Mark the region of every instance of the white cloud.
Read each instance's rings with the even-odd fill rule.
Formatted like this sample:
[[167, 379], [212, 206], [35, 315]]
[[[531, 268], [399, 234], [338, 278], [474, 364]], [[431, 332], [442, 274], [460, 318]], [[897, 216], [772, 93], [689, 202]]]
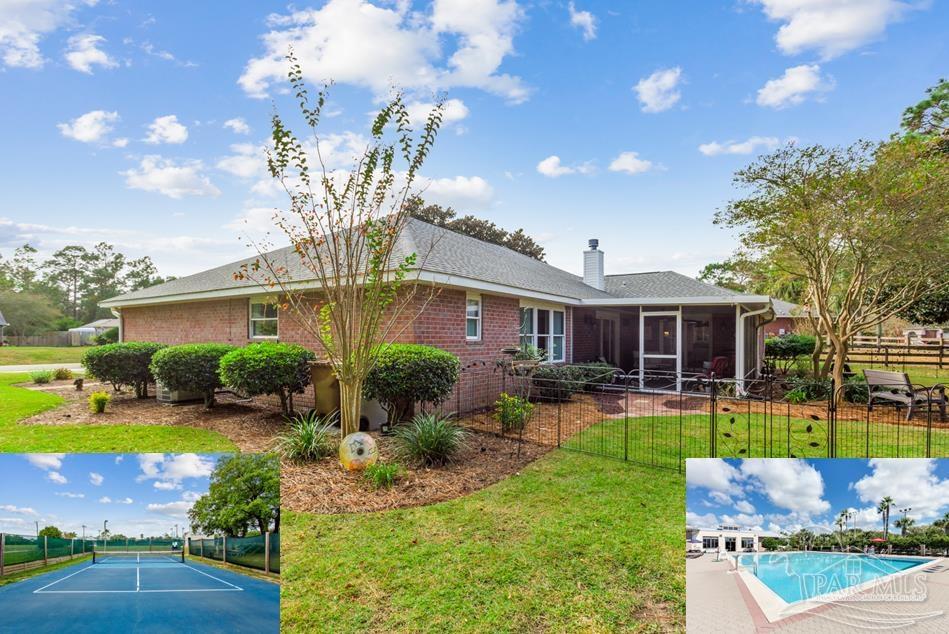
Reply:
[[134, 503], [133, 499], [129, 497], [127, 497], [120, 500], [116, 500], [115, 503], [119, 504], [130, 505]]
[[177, 115], [168, 115], [157, 117], [148, 127], [149, 132], [145, 140], [146, 143], [153, 144], [159, 144], [163, 143], [174, 144], [180, 144], [186, 141], [188, 137], [188, 131], [187, 127], [177, 121]]
[[89, 477], [90, 483], [94, 486], [100, 486], [104, 482], [104, 478], [102, 475], [95, 472], [90, 472]]
[[83, 73], [92, 74], [92, 67], [97, 65], [107, 69], [117, 67], [118, 63], [98, 46], [106, 42], [104, 37], [93, 34], [83, 34], [71, 37], [68, 41], [68, 47], [65, 58], [70, 67]]
[[168, 482], [178, 483], [189, 478], [202, 478], [211, 476], [214, 466], [214, 461], [207, 457], [192, 453], [184, 454], [139, 454], [139, 463], [142, 473], [135, 479], [140, 482], [152, 479]]
[[833, 58], [881, 37], [889, 24], [898, 20], [909, 10], [926, 4], [889, 0], [758, 0], [769, 19], [783, 23], [774, 37], [782, 53], [791, 55], [814, 49], [825, 59]]
[[[443, 105], [442, 114], [442, 127], [446, 127], [464, 119], [469, 115], [469, 110], [462, 100], [453, 98], [445, 101]], [[410, 120], [410, 122], [413, 126], [420, 127], [424, 125], [430, 113], [434, 106], [434, 102], [412, 102], [406, 105]]]
[[712, 528], [716, 527], [720, 524], [715, 514], [709, 513], [702, 515], [689, 511], [686, 512], [686, 523], [689, 527], [698, 528]]
[[432, 179], [424, 177], [420, 179], [420, 187], [426, 200], [435, 203], [460, 208], [484, 206], [493, 199], [494, 191], [491, 185], [484, 179], [478, 176], [457, 176], [452, 178], [440, 178]]
[[308, 81], [319, 83], [329, 80], [368, 87], [378, 95], [385, 95], [393, 84], [405, 89], [446, 89], [454, 87], [473, 87], [502, 95], [513, 103], [527, 100], [528, 92], [520, 78], [499, 72], [502, 61], [514, 52], [513, 38], [524, 13], [513, 0], [434, 0], [429, 13], [413, 11], [409, 2], [397, 2], [382, 6], [363, 0], [330, 0], [320, 8], [299, 10], [287, 15], [271, 15], [268, 21], [271, 30], [262, 36], [264, 55], [249, 60], [239, 81], [242, 88], [253, 97], [265, 97], [272, 84], [285, 81], [287, 70], [286, 53], [292, 45]]
[[56, 469], [60, 469], [62, 465], [62, 461], [66, 454], [64, 453], [49, 453], [47, 454], [26, 454], [25, 457], [32, 465], [45, 470]]
[[578, 11], [575, 6], [574, 2], [569, 2], [568, 7], [571, 25], [581, 29], [584, 40], [589, 41], [596, 38], [596, 18], [588, 11]]
[[555, 155], [551, 155], [538, 163], [536, 167], [537, 172], [549, 178], [556, 178], [564, 175], [577, 174], [589, 174], [593, 172], [594, 168], [592, 163], [588, 162], [572, 166], [563, 165], [559, 156]]
[[[751, 514], [755, 512], [755, 507], [751, 503], [746, 500], [740, 500], [735, 503], [735, 509], [739, 511], [740, 513]], [[759, 522], [755, 522], [760, 524], [760, 519]]]
[[0, 511], [25, 515], [37, 516], [38, 514], [33, 508], [27, 507], [19, 507], [12, 505], [0, 505]]
[[0, 59], [5, 66], [35, 69], [41, 68], [46, 61], [39, 49], [39, 45], [43, 37], [72, 22], [74, 13], [83, 5], [90, 6], [97, 4], [97, 0], [31, 0], [27, 2], [19, 1], [0, 3]]
[[[873, 459], [868, 463], [873, 472], [854, 483], [853, 487], [862, 502], [876, 504], [884, 497], [888, 495], [894, 499], [895, 509], [909, 507], [913, 509], [908, 515], [918, 520], [929, 520], [941, 515], [944, 510], [949, 510], [949, 479], [940, 480], [935, 473], [936, 461], [927, 459]], [[891, 519], [895, 520], [897, 515], [894, 509]]]
[[108, 135], [113, 129], [115, 123], [120, 119], [117, 111], [110, 112], [102, 110], [96, 110], [88, 112], [73, 119], [69, 122], [57, 124], [58, 128], [63, 136], [85, 143], [105, 143]]
[[738, 141], [730, 140], [722, 142], [712, 142], [699, 145], [699, 151], [706, 156], [716, 156], [725, 154], [738, 155], [746, 155], [751, 154], [759, 149], [772, 150], [780, 144], [780, 140], [776, 137], [753, 136], [744, 141]]
[[177, 483], [170, 481], [157, 481], [153, 483], [153, 487], [158, 490], [173, 490], [180, 489], [181, 485]]
[[633, 175], [649, 171], [654, 168], [654, 164], [650, 161], [639, 158], [637, 152], [627, 151], [620, 154], [609, 164], [609, 170], [615, 172], [622, 172]]
[[762, 525], [765, 518], [759, 514], [752, 515], [744, 513], [740, 513], [734, 516], [730, 515], [721, 515], [721, 523], [724, 525], [733, 525], [754, 530], [763, 530]]
[[736, 482], [740, 479], [740, 471], [720, 458], [710, 458], [708, 459], [691, 459], [687, 460], [686, 477], [687, 486], [703, 488], [729, 495], [737, 492]]
[[200, 160], [184, 161], [180, 163], [154, 155], [149, 155], [142, 158], [139, 167], [120, 172], [126, 179], [126, 183], [129, 188], [160, 193], [177, 200], [187, 196], [218, 196], [220, 191], [202, 171], [204, 166]]
[[824, 481], [819, 471], [804, 461], [788, 459], [783, 460], [747, 459], [741, 462], [740, 470], [744, 476], [754, 478], [759, 488], [776, 506], [793, 511], [803, 516], [820, 514], [830, 509], [830, 503], [823, 499]]
[[74, 499], [81, 499], [85, 498], [85, 495], [81, 493], [63, 492], [57, 492], [53, 495]]
[[809, 95], [817, 95], [832, 90], [834, 86], [833, 80], [821, 76], [819, 64], [806, 64], [786, 69], [784, 73], [780, 78], [769, 80], [757, 93], [756, 103], [761, 106], [782, 109], [786, 107], [801, 104]]
[[251, 130], [249, 126], [243, 118], [237, 117], [228, 120], [224, 122], [223, 126], [238, 134], [250, 134]]
[[114, 460], [115, 464], [119, 464], [124, 461], [124, 456], [122, 455], [117, 455]]
[[113, 146], [119, 148], [123, 148], [128, 145], [129, 139], [124, 137], [115, 139], [112, 143]]
[[658, 70], [649, 76], [640, 80], [634, 88], [641, 103], [643, 112], [655, 113], [667, 110], [677, 103], [681, 96], [678, 88], [682, 75], [682, 71], [680, 67], [671, 68]]
[[68, 484], [68, 479], [57, 471], [48, 471], [47, 478], [52, 482], [59, 485]]
[[157, 503], [151, 503], [147, 505], [148, 512], [155, 513], [175, 518], [184, 519], [188, 518], [188, 513], [194, 504], [194, 500], [182, 499], [183, 500], [163, 504]]
[[107, 496], [102, 496], [98, 501], [103, 504], [107, 504], [112, 503], [112, 499], [111, 498]]
[[[720, 491], [713, 491], [715, 490], [709, 492], [709, 498], [713, 501], [720, 505], [728, 505], [732, 504], [732, 497], [727, 493]], [[737, 489], [734, 493], [740, 493]]]
[[234, 153], [219, 160], [216, 164], [217, 168], [244, 179], [256, 177], [261, 178], [265, 176], [266, 170], [265, 148], [251, 143], [243, 143], [239, 144], [232, 144], [229, 148]]

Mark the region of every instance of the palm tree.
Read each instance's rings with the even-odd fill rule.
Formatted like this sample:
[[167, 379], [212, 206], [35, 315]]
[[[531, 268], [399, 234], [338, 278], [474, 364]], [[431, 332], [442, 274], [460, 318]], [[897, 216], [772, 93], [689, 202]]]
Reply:
[[884, 533], [883, 537], [885, 541], [888, 538], [889, 521], [890, 515], [890, 509], [895, 504], [891, 496], [885, 496], [880, 502], [877, 508], [877, 512], [883, 514]]
[[949, 512], [946, 512], [943, 517], [940, 521], [945, 534], [949, 536]]
[[901, 529], [901, 536], [905, 536], [907, 529], [915, 524], [915, 520], [909, 517], [904, 516], [904, 517], [898, 519], [894, 522], [894, 526]]
[[847, 519], [847, 511], [845, 510], [840, 512], [835, 521], [835, 524], [838, 529], [839, 535], [839, 539], [841, 547], [843, 547], [844, 529], [846, 525]]

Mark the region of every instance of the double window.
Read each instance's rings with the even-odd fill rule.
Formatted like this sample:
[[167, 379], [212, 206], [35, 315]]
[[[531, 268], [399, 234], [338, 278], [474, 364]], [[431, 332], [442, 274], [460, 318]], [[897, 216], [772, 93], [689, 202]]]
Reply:
[[482, 332], [482, 304], [481, 297], [477, 295], [469, 295], [466, 300], [466, 340], [471, 341], [477, 341], [481, 340]]
[[251, 300], [250, 305], [250, 338], [255, 339], [276, 339], [278, 335], [278, 321], [277, 306], [271, 302], [263, 300]]
[[565, 311], [552, 309], [532, 307], [522, 307], [520, 314], [521, 319], [520, 336], [521, 348], [534, 347], [541, 351], [548, 362], [565, 362]]

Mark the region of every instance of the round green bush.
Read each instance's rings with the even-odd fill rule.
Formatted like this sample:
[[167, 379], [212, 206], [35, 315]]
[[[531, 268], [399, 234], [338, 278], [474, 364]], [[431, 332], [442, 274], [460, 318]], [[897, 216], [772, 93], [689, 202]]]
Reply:
[[367, 399], [377, 399], [387, 412], [390, 423], [398, 423], [411, 417], [416, 403], [440, 404], [448, 398], [458, 378], [460, 363], [456, 356], [446, 351], [430, 346], [415, 344], [384, 344], [375, 350], [375, 364], [364, 382], [363, 393]]
[[166, 345], [152, 342], [127, 342], [102, 345], [88, 349], [82, 357], [82, 364], [90, 375], [102, 381], [109, 383], [117, 390], [124, 386], [132, 387], [139, 398], [147, 398], [147, 384], [155, 380], [150, 370], [151, 357]]
[[284, 414], [290, 414], [293, 409], [292, 394], [302, 394], [311, 383], [309, 363], [315, 359], [315, 353], [299, 345], [283, 343], [261, 342], [236, 349], [223, 356], [220, 361], [220, 378], [225, 385], [249, 396], [266, 395], [277, 395], [280, 399]]
[[187, 344], [168, 347], [156, 352], [152, 358], [150, 368], [155, 379], [168, 389], [202, 393], [206, 408], [213, 407], [215, 400], [215, 391], [223, 386], [219, 372], [221, 358], [237, 348], [226, 344], [206, 343], [204, 344]]
[[98, 345], [103, 345], [117, 342], [118, 340], [119, 329], [117, 327], [113, 327], [106, 330], [94, 338], [94, 342]]
[[582, 390], [586, 381], [586, 377], [582, 370], [574, 366], [541, 365], [534, 369], [532, 376], [531, 397], [543, 401], [568, 401], [573, 394]]

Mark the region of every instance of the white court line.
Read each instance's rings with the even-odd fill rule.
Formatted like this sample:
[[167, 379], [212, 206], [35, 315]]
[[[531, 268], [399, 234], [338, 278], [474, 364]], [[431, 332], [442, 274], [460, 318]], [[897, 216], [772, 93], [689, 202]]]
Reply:
[[34, 591], [34, 593], [39, 593], [49, 587], [87, 570], [93, 566], [91, 564], [85, 568], [79, 570], [71, 574], [57, 580], [39, 589]]
[[187, 565], [188, 564], [182, 564], [187, 568], [204, 575], [231, 587], [242, 591], [243, 589], [235, 585], [218, 578], [214, 576], [209, 574]]
[[202, 589], [179, 589], [157, 590], [69, 590], [65, 591], [61, 590], [43, 591], [42, 594], [101, 594], [122, 593], [126, 594], [147, 593], [174, 593], [197, 592], [229, 592], [244, 591], [240, 588], [236, 587], [232, 588]]
[[136, 591], [139, 591], [140, 587], [140, 566], [136, 566]]

